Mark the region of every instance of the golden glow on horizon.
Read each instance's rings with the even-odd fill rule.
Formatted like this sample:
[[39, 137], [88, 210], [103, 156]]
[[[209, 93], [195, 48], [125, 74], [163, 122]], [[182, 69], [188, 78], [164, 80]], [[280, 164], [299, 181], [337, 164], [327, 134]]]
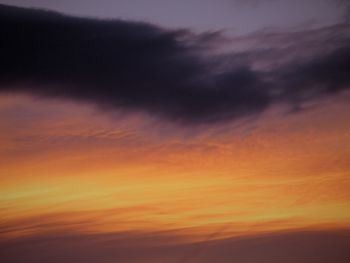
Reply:
[[350, 146], [350, 124], [346, 116], [350, 108], [346, 103], [327, 104], [299, 114], [290, 114], [283, 117], [274, 110], [262, 116], [260, 120], [233, 128], [215, 126], [204, 131], [193, 131], [133, 115], [112, 117], [97, 113], [90, 107], [66, 102], [37, 100], [27, 97], [2, 95], [0, 99], [0, 115], [3, 120], [0, 127], [0, 218], [4, 237], [8, 237], [54, 230], [111, 232], [126, 231], [182, 231], [191, 236], [218, 232], [217, 237], [232, 235], [285, 229], [321, 227], [350, 227], [350, 176]]

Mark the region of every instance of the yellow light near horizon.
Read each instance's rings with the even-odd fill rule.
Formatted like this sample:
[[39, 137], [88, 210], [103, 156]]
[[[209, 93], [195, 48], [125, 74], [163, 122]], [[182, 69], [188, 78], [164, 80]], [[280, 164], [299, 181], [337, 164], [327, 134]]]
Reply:
[[[225, 132], [218, 133], [214, 128], [190, 136], [180, 128], [168, 127], [137, 116], [125, 116], [117, 121], [96, 112], [90, 107], [57, 101], [56, 103], [34, 100], [28, 97], [9, 96], [1, 98], [0, 114], [6, 117], [1, 125], [0, 140], [2, 147], [0, 151], [0, 214], [3, 236], [10, 237], [56, 230], [108, 232], [135, 231], [174, 231], [191, 236], [204, 236], [217, 231], [216, 238], [257, 232], [319, 227], [350, 228], [350, 197], [349, 130], [350, 126], [345, 113], [350, 107], [343, 103], [327, 108], [327, 112], [323, 112], [324, 107], [299, 115], [291, 115], [282, 119], [274, 112], [265, 115], [251, 127], [247, 124], [242, 128], [227, 128]], [[25, 108], [26, 115], [15, 112], [18, 104]]]

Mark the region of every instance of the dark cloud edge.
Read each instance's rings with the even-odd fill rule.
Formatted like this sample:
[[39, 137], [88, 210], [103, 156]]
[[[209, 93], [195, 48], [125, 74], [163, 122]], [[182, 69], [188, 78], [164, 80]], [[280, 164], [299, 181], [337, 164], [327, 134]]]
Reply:
[[[350, 88], [350, 42], [340, 41], [335, 49], [323, 54], [289, 62], [266, 71], [253, 69], [252, 65], [258, 48], [244, 53], [250, 60], [234, 60], [240, 54], [227, 54], [223, 56], [209, 55], [213, 44], [220, 46], [222, 34], [218, 33], [195, 34], [185, 29], [171, 30], [147, 23], [121, 20], [103, 20], [73, 17], [50, 11], [31, 9], [0, 5], [0, 92], [22, 92], [45, 97], [65, 98], [85, 102], [91, 102], [105, 110], [113, 110], [117, 109], [146, 112], [165, 119], [188, 125], [233, 120], [262, 112], [277, 103], [285, 103], [294, 107], [304, 102], [323, 96], [329, 96]], [[270, 55], [275, 50], [266, 50]]]

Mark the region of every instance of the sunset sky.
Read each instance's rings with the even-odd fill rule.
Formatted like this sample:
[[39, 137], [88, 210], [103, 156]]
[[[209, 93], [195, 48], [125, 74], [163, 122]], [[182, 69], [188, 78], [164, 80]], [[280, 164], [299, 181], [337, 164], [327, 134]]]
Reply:
[[37, 1], [0, 1], [0, 262], [36, 262], [133, 263], [137, 262], [170, 263], [180, 262], [253, 263], [259, 262], [308, 263], [350, 263], [350, 6], [347, 1], [338, 0], [197, 0]]

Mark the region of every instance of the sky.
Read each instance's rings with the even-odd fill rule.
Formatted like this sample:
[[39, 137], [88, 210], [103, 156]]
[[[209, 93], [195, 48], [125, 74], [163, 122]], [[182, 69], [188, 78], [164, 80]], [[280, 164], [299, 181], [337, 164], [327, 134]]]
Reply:
[[318, 0], [184, 1], [135, 0], [129, 1], [13, 1], [0, 1], [0, 199], [0, 262], [107, 262], [163, 262], [243, 262], [302, 262], [349, 262], [350, 228], [350, 121], [350, 45], [349, 4], [345, 1]]
[[66, 14], [99, 18], [133, 20], [154, 23], [169, 28], [187, 28], [198, 31], [219, 31], [224, 30], [231, 34], [241, 34], [250, 33], [265, 27], [278, 27], [285, 28], [298, 26], [329, 25], [339, 23], [346, 12], [346, 8], [344, 8], [344, 2], [335, 0], [296, 0], [292, 1], [284, 0], [220, 0], [216, 1], [210, 0], [180, 0], [176, 1], [168, 0], [119, 0], [115, 1], [111, 0], [87, 0], [83, 1], [75, 0], [74, 1], [64, 0], [57, 1], [51, 0], [17, 0], [3, 1], [0, 3], [33, 8], [40, 8], [62, 12]]

